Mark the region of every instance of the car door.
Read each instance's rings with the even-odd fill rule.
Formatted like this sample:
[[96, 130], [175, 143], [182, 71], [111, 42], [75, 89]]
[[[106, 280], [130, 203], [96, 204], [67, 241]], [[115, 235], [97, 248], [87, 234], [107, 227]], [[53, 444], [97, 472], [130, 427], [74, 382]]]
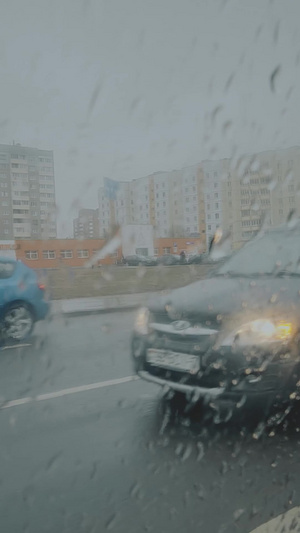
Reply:
[[0, 311], [13, 297], [14, 289], [15, 285], [16, 263], [11, 261], [0, 260]]

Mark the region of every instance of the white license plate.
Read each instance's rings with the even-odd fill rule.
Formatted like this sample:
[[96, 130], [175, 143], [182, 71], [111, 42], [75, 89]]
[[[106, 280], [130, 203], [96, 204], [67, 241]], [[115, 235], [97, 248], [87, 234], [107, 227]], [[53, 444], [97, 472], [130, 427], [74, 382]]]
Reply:
[[148, 363], [164, 368], [174, 370], [188, 372], [192, 374], [196, 374], [200, 368], [200, 364], [199, 357], [194, 355], [188, 354], [177, 353], [164, 350], [148, 349], [146, 358]]

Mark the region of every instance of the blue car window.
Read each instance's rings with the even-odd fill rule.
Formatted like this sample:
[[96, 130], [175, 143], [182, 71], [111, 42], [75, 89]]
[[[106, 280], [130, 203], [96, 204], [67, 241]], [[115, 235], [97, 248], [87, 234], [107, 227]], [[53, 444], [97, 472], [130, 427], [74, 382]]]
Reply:
[[0, 262], [0, 279], [6, 279], [10, 278], [13, 274], [15, 270], [15, 264], [10, 262]]

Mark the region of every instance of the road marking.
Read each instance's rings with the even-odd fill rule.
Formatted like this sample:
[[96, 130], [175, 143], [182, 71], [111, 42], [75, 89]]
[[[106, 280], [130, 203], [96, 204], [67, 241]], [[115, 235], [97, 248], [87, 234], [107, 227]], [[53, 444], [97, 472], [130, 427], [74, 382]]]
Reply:
[[294, 507], [286, 512], [257, 527], [249, 533], [280, 533], [284, 531], [289, 531], [294, 530], [299, 523], [300, 515], [300, 507]]
[[26, 397], [14, 400], [9, 401], [3, 404], [0, 409], [5, 409], [22, 405], [34, 402], [49, 400], [62, 397], [64, 396], [92, 390], [108, 387], [130, 382], [132, 381], [139, 380], [139, 376], [134, 375], [116, 379], [79, 386], [52, 392], [38, 395], [35, 397]]

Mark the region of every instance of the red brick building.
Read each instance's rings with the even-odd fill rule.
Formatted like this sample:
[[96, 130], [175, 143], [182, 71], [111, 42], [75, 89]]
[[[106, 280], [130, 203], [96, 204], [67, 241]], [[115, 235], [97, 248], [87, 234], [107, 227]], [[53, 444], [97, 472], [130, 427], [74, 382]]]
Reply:
[[[103, 239], [52, 239], [48, 240], [16, 240], [16, 257], [31, 267], [40, 269], [51, 268], [58, 268], [63, 266], [72, 267], [82, 267], [92, 258], [95, 253], [102, 249], [106, 241]], [[183, 250], [187, 253], [198, 251], [200, 252], [205, 251], [203, 239], [199, 238], [195, 238], [191, 239], [187, 238], [162, 238], [155, 240], [154, 245], [155, 255], [158, 256], [170, 253], [173, 254], [178, 254]], [[122, 257], [122, 252], [121, 247], [114, 252], [101, 259], [100, 263], [104, 265], [113, 265], [116, 261]]]

